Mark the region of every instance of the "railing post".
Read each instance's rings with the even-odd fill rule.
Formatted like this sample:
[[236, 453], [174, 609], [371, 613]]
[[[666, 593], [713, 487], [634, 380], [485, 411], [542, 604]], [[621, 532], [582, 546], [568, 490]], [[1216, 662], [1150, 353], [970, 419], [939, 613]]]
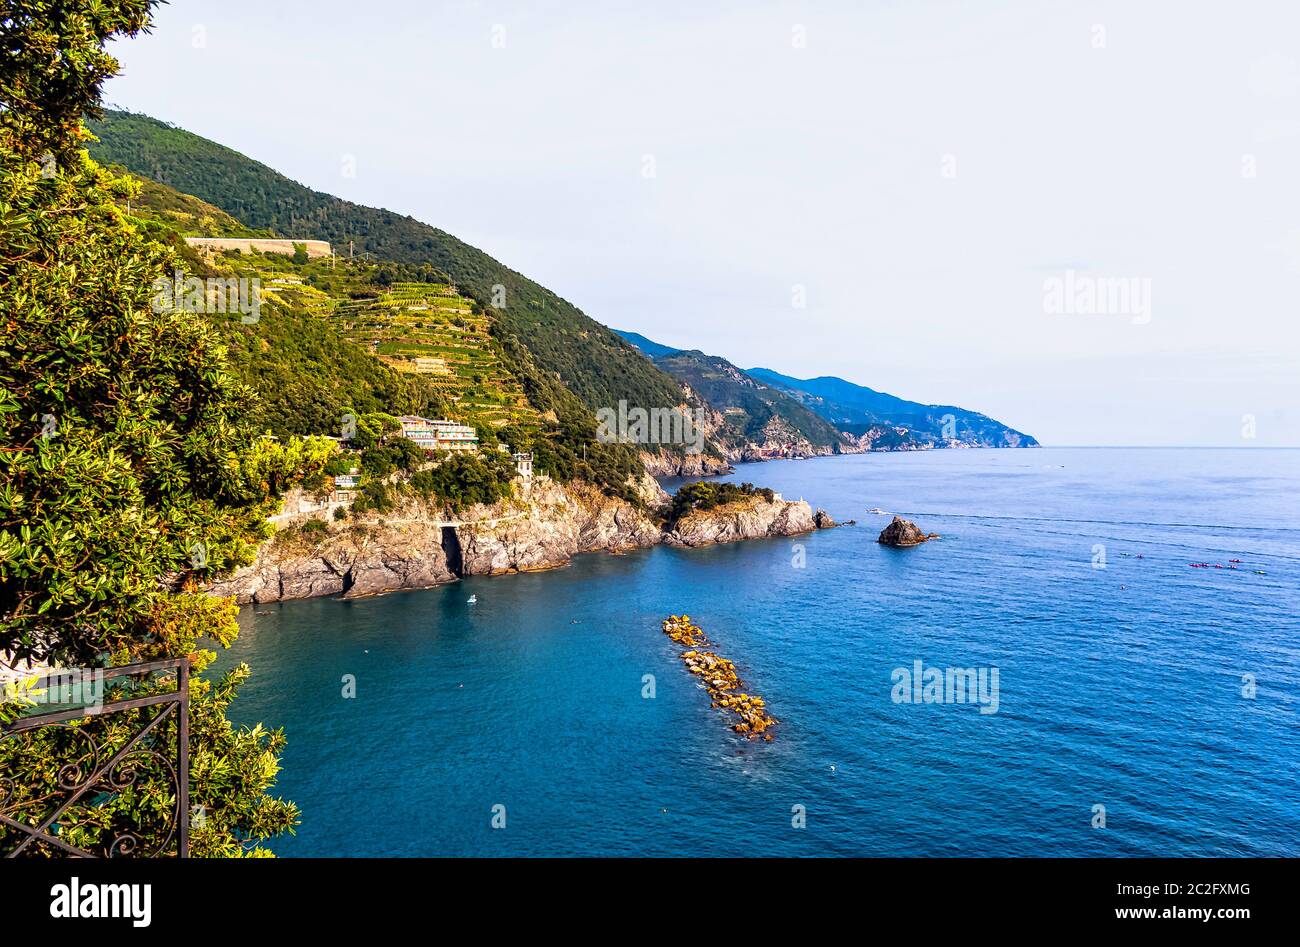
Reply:
[[190, 670], [189, 657], [185, 656], [178, 667], [178, 693], [180, 700], [178, 723], [178, 802], [179, 833], [178, 858], [189, 858], [189, 835], [191, 816], [189, 800], [190, 781], [189, 762], [189, 724], [188, 715], [190, 686], [189, 682]]

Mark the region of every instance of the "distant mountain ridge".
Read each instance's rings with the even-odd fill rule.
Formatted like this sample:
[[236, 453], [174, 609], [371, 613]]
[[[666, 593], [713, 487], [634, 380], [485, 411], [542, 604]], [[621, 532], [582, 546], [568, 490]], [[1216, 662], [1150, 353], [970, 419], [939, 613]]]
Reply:
[[684, 350], [670, 347], [653, 341], [638, 333], [615, 329], [615, 333], [640, 350], [652, 359], [656, 359], [663, 356], [673, 355]]
[[[755, 416], [748, 406], [756, 399], [766, 404], [772, 413], [791, 424], [784, 441], [791, 442], [790, 434], [802, 437], [815, 453], [834, 453], [861, 450], [900, 450], [945, 447], [1039, 447], [1037, 440], [981, 413], [954, 406], [920, 404], [830, 375], [803, 380], [765, 368], [739, 369], [721, 357], [667, 347], [632, 331], [614, 330], [660, 367], [687, 385], [725, 417], [729, 411], [747, 418]], [[782, 434], [763, 443], [763, 429], [750, 425], [741, 432], [754, 440], [759, 452], [779, 446]]]
[[794, 378], [765, 368], [752, 368], [748, 373], [788, 393], [846, 433], [860, 436], [881, 425], [905, 428], [933, 446], [971, 446], [1015, 448], [1040, 446], [1036, 439], [981, 413], [950, 405], [928, 405], [910, 401], [832, 376], [823, 376], [807, 380]]
[[833, 425], [789, 395], [756, 379], [723, 358], [696, 351], [673, 350], [656, 344], [655, 349], [667, 352], [653, 359], [656, 366], [678, 379], [691, 394], [703, 400], [716, 416], [709, 433], [727, 452], [732, 459], [751, 460], [790, 456], [806, 456], [838, 453], [854, 446]]

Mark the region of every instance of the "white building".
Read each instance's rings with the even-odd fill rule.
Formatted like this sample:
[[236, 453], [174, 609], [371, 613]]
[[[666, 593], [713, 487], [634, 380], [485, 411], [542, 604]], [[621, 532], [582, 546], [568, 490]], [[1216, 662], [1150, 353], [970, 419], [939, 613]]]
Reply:
[[403, 416], [398, 419], [401, 425], [401, 433], [424, 450], [477, 451], [478, 440], [475, 428], [445, 419], [428, 419], [417, 416]]
[[524, 479], [531, 479], [533, 475], [532, 465], [534, 456], [530, 453], [516, 453], [512, 455], [516, 465], [517, 473]]
[[450, 375], [451, 371], [448, 366], [446, 360], [440, 357], [422, 356], [414, 359], [414, 366], [417, 373], [441, 375]]

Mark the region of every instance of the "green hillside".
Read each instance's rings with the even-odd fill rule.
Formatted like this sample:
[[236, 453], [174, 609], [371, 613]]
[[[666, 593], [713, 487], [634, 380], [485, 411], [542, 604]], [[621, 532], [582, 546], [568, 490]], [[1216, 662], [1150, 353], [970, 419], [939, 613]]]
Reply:
[[139, 217], [147, 217], [164, 223], [183, 236], [256, 237], [271, 236], [269, 231], [250, 228], [218, 207], [142, 176], [134, 174], [119, 166], [112, 169], [116, 172], [129, 174], [141, 189], [138, 194], [130, 203], [130, 210]]
[[149, 117], [109, 110], [102, 120], [89, 123], [99, 141], [91, 145], [91, 155], [103, 163], [116, 164], [221, 208], [249, 227], [300, 238], [323, 239], [343, 248], [352, 240], [356, 250], [380, 260], [431, 264], [450, 275], [459, 290], [485, 307], [493, 301], [493, 286], [504, 287], [505, 305], [499, 308], [500, 325], [525, 344], [539, 369], [553, 373], [591, 409], [617, 405], [620, 400], [647, 407], [676, 405], [682, 400], [678, 386], [611, 331], [557, 295], [447, 233], [412, 218], [386, 210], [367, 207], [314, 191], [235, 151]]
[[270, 253], [198, 252], [184, 244], [183, 231], [191, 221], [207, 215], [221, 235], [238, 235], [239, 221], [208, 212], [206, 203], [153, 181], [128, 206], [134, 225], [175, 249], [188, 276], [258, 280], [260, 307], [256, 321], [245, 321], [241, 312], [215, 313], [209, 317], [221, 328], [235, 369], [258, 396], [253, 412], [257, 425], [278, 435], [338, 432], [346, 412], [449, 416], [477, 427], [484, 446], [498, 443], [535, 453], [535, 468], [563, 481], [580, 478], [632, 499], [627, 480], [643, 473], [633, 448], [596, 442], [593, 413], [551, 373], [540, 368], [529, 349], [503, 327], [498, 313], [453, 290], [446, 274], [427, 264], [310, 259]]
[[[328, 261], [319, 260], [303, 265], [286, 256], [223, 254], [214, 257], [199, 255], [185, 245], [181, 235], [194, 209], [206, 206], [196, 199], [149, 181], [140, 196], [130, 201], [130, 219], [143, 231], [178, 250], [185, 273], [204, 277], [245, 277], [259, 280], [260, 309], [256, 323], [245, 323], [239, 311], [209, 315], [222, 331], [235, 370], [259, 395], [252, 409], [257, 426], [281, 437], [297, 434], [338, 434], [345, 411], [434, 414], [446, 412], [450, 401], [436, 385], [397, 373], [347, 339], [325, 316], [351, 291], [370, 291], [374, 265], [357, 266], [342, 273], [330, 270]], [[235, 236], [241, 224], [216, 211], [222, 235]]]

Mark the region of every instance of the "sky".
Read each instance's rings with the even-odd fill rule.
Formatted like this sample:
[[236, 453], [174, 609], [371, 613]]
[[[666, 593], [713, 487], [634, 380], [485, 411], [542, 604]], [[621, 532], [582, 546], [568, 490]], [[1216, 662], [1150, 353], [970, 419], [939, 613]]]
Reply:
[[112, 44], [123, 71], [106, 85], [106, 100], [221, 142], [321, 191], [406, 213], [450, 232], [553, 290], [604, 324], [798, 377], [835, 375], [910, 399], [980, 410], [1051, 445], [1300, 446], [1300, 5], [1284, 0], [1233, 3], [878, 0], [805, 3], [615, 3], [179, 0], [159, 9], [153, 34]]

